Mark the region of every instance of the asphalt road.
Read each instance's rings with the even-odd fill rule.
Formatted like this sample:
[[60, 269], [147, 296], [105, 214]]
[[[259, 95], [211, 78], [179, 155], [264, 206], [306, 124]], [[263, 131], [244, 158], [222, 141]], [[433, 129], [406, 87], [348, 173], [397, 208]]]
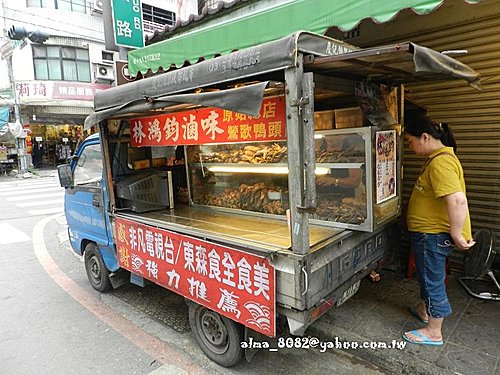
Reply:
[[171, 292], [152, 286], [143, 289], [133, 286], [126, 286], [105, 294], [93, 290], [87, 280], [82, 260], [69, 247], [63, 213], [63, 192], [55, 177], [21, 180], [0, 177], [0, 317], [0, 373], [12, 375], [41, 374], [184, 374], [248, 374], [275, 373], [321, 374], [334, 372], [338, 374], [379, 374], [383, 372], [349, 354], [333, 349], [322, 352], [318, 349], [284, 349], [274, 353], [261, 349], [250, 363], [244, 362], [230, 369], [223, 368], [208, 359], [197, 346], [187, 324], [187, 309], [181, 298]]

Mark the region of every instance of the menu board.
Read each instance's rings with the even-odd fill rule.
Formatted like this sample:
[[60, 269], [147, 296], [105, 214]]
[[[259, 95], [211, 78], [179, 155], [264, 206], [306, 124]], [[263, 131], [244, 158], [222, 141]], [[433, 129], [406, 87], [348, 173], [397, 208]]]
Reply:
[[379, 204], [395, 196], [397, 191], [396, 158], [396, 130], [389, 130], [387, 131], [380, 131], [376, 133], [376, 174], [375, 178], [376, 182], [376, 203]]

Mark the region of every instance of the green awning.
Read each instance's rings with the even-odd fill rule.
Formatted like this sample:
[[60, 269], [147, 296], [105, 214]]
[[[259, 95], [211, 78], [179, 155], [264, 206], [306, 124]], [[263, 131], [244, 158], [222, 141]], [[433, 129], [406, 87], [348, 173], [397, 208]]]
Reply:
[[140, 49], [129, 52], [128, 61], [129, 73], [134, 77], [138, 72], [145, 73], [149, 70], [155, 73], [161, 68], [167, 70], [172, 66], [181, 67], [185, 62], [196, 63], [200, 58], [209, 59], [217, 55], [224, 55], [230, 52], [276, 39], [300, 30], [304, 30], [322, 34], [331, 26], [336, 26], [347, 30], [353, 28], [362, 19], [371, 18], [378, 22], [386, 22], [396, 15], [401, 9], [410, 8], [418, 14], [428, 14], [443, 3], [443, 0], [392, 0], [388, 1], [370, 0], [296, 0], [251, 14], [245, 17], [217, 24], [207, 28], [202, 27]]

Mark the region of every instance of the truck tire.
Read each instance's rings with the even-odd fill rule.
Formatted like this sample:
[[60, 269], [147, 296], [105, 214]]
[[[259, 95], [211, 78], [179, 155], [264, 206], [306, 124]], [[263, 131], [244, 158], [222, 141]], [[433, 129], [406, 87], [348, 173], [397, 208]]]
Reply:
[[111, 287], [111, 283], [109, 277], [109, 272], [104, 263], [101, 255], [96, 244], [94, 243], [88, 243], [85, 248], [84, 259], [85, 267], [88, 279], [92, 287], [98, 291], [103, 292], [108, 291]]
[[226, 367], [230, 367], [240, 362], [244, 355], [244, 351], [241, 347], [241, 343], [244, 339], [244, 331], [243, 326], [221, 315], [214, 311], [195, 303], [189, 302], [189, 315], [190, 325], [195, 338], [204, 353], [212, 360], [222, 366]]

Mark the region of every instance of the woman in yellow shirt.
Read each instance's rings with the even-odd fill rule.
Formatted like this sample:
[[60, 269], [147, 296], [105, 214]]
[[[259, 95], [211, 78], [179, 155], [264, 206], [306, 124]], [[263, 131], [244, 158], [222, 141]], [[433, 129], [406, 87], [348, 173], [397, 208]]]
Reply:
[[420, 285], [422, 301], [410, 309], [411, 313], [424, 323], [428, 323], [426, 327], [404, 333], [403, 338], [411, 343], [437, 346], [443, 344], [442, 329], [443, 319], [451, 315], [451, 307], [447, 297], [445, 283], [445, 267], [446, 259], [454, 247], [460, 250], [467, 250], [475, 244], [472, 238], [463, 171], [460, 162], [455, 154], [456, 144], [452, 133], [447, 124], [435, 123], [425, 116], [421, 115], [410, 118], [405, 128], [406, 138], [412, 151], [418, 155], [425, 155], [427, 159], [417, 180], [408, 204], [407, 223], [410, 234], [411, 247], [414, 254], [417, 274]]

